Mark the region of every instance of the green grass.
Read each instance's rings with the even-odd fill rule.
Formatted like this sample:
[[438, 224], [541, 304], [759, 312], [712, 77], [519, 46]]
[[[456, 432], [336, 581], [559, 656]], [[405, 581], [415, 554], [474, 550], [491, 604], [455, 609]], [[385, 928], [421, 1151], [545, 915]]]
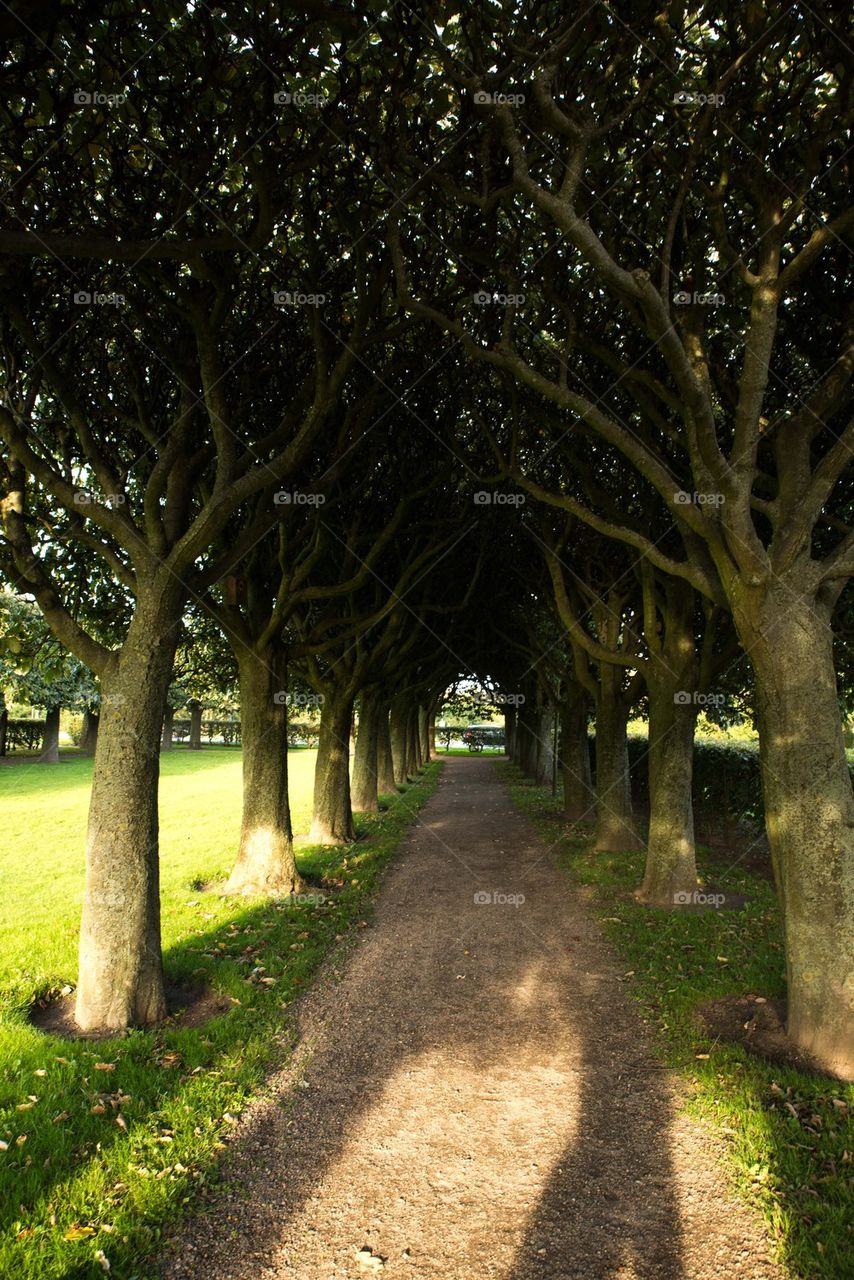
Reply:
[[726, 1142], [733, 1179], [742, 1194], [762, 1211], [778, 1256], [792, 1275], [809, 1280], [837, 1280], [849, 1276], [853, 1246], [851, 1175], [854, 1141], [850, 1122], [854, 1088], [767, 1062], [736, 1046], [710, 1040], [695, 1020], [694, 1009], [705, 1000], [733, 994], [777, 997], [785, 991], [779, 915], [771, 883], [727, 858], [701, 850], [698, 859], [704, 883], [749, 896], [743, 910], [684, 914], [644, 908], [635, 902], [631, 892], [642, 879], [643, 853], [594, 854], [587, 839], [567, 834], [550, 793], [529, 783], [513, 765], [500, 764], [514, 802], [530, 816], [573, 881], [593, 887], [595, 908], [608, 938], [626, 967], [626, 989], [640, 1004], [645, 1019], [654, 1029], [661, 1057], [684, 1076], [691, 1111], [713, 1126]]
[[[417, 810], [434, 788], [441, 765], [433, 764], [404, 794], [387, 798], [383, 813], [356, 820], [364, 839], [342, 849], [298, 848], [299, 868], [315, 879], [326, 877], [325, 902], [293, 904], [223, 900], [215, 890], [227, 875], [236, 848], [240, 811], [240, 754], [206, 747], [200, 754], [178, 750], [163, 758], [161, 793], [163, 940], [167, 980], [204, 981], [231, 1001], [231, 1011], [194, 1030], [169, 1025], [97, 1042], [68, 1041], [36, 1031], [26, 1020], [25, 1009], [33, 999], [74, 981], [83, 863], [83, 835], [92, 763], [76, 757], [58, 766], [36, 766], [21, 760], [0, 768], [6, 835], [2, 851], [4, 929], [0, 933], [0, 1188], [0, 1275], [25, 1280], [104, 1277], [103, 1255], [120, 1280], [148, 1276], [163, 1228], [198, 1197], [205, 1197], [232, 1121], [268, 1071], [287, 1051], [289, 1010], [326, 953], [364, 920], [377, 879]], [[295, 830], [307, 829], [315, 752], [300, 752], [289, 758]]]

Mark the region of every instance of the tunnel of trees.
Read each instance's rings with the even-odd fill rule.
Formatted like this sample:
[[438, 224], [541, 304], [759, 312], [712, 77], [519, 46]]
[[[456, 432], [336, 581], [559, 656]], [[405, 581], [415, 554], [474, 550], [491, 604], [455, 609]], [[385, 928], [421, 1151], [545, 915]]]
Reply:
[[[329, 844], [353, 839], [353, 812], [369, 812], [435, 752], [435, 718], [445, 690], [461, 676], [486, 683], [505, 710], [507, 752], [531, 778], [558, 779], [567, 821], [591, 820], [598, 851], [647, 850], [640, 900], [668, 910], [698, 886], [691, 781], [695, 721], [706, 696], [750, 698], [759, 734], [765, 822], [783, 921], [790, 1037], [842, 1075], [854, 1076], [854, 805], [841, 719], [851, 688], [847, 586], [854, 567], [850, 162], [844, 157], [853, 81], [831, 27], [801, 6], [632, 5], [629, 17], [544, 3], [476, 8], [332, 5], [233, 12], [163, 2], [158, 15], [121, 1], [94, 19], [41, 5], [11, 31], [2, 114], [3, 213], [0, 240], [2, 578], [19, 603], [3, 617], [5, 652], [40, 651], [52, 689], [29, 694], [34, 705], [84, 707], [94, 762], [75, 1014], [81, 1029], [153, 1024], [165, 1015], [158, 884], [158, 764], [176, 705], [199, 704], [203, 684], [236, 689], [243, 755], [243, 824], [227, 891], [239, 895], [300, 891], [288, 802], [287, 745], [296, 689], [321, 712], [311, 840]], [[626, 725], [640, 707], [648, 720], [648, 823], [632, 807]]]

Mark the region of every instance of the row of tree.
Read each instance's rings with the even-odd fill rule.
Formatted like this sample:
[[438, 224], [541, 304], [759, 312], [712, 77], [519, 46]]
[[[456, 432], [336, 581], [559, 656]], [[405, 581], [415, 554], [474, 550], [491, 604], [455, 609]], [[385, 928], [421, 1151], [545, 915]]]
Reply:
[[760, 734], [766, 821], [784, 920], [791, 1034], [801, 1046], [851, 1073], [854, 966], [854, 800], [843, 745], [836, 668], [850, 687], [846, 585], [853, 569], [851, 376], [854, 360], [844, 134], [853, 92], [831, 21], [797, 7], [635, 6], [627, 21], [600, 5], [573, 16], [546, 2], [464, 14], [346, 5], [296, 18], [277, 4], [233, 16], [166, 2], [154, 17], [120, 2], [96, 20], [43, 9], [16, 40], [1, 117], [9, 182], [0, 237], [4, 573], [16, 591], [36, 600], [53, 634], [95, 674], [105, 695], [93, 779], [77, 1012], [83, 1027], [153, 1021], [163, 1013], [157, 878], [157, 767], [164, 710], [186, 619], [224, 636], [237, 672], [246, 780], [243, 833], [230, 889], [284, 891], [297, 885], [287, 812], [286, 701], [292, 671], [323, 699], [313, 838], [352, 838], [346, 747], [355, 700], [362, 707], [353, 790], [370, 805], [389, 758], [416, 760], [436, 698], [460, 671], [490, 679], [510, 709], [511, 744], [536, 770], [551, 749], [549, 707], [561, 709], [561, 764], [570, 813], [590, 806], [581, 725], [596, 720], [596, 846], [621, 850], [637, 840], [626, 780], [625, 721], [641, 698], [650, 722], [650, 817], [643, 899], [661, 905], [696, 881], [690, 772], [695, 714], [710, 699], [751, 696]]

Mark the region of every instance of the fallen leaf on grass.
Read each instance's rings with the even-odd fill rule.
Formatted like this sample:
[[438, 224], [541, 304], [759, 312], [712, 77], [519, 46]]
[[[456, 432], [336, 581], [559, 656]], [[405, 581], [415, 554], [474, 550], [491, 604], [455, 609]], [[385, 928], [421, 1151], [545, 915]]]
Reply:
[[63, 1238], [67, 1241], [71, 1241], [86, 1238], [95, 1234], [95, 1229], [91, 1226], [83, 1226], [75, 1222], [66, 1232]]
[[101, 1071], [111, 1071], [115, 1070], [115, 1063], [98, 1062], [94, 1064], [94, 1069]]

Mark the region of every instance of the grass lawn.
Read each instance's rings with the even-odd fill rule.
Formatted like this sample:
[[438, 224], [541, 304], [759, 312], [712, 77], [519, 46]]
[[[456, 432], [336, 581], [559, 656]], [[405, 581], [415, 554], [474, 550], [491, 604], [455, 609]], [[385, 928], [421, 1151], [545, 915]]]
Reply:
[[[6, 835], [0, 857], [2, 873], [0, 963], [0, 1276], [31, 1280], [71, 1277], [89, 1280], [109, 1273], [127, 1280], [148, 1276], [163, 1225], [206, 1189], [233, 1118], [276, 1058], [286, 1051], [287, 1010], [326, 953], [365, 917], [370, 892], [417, 810], [434, 787], [441, 764], [433, 764], [402, 795], [387, 798], [381, 815], [356, 819], [363, 840], [341, 849], [298, 848], [300, 870], [336, 883], [320, 889], [323, 900], [298, 904], [224, 900], [215, 891], [230, 871], [240, 826], [241, 752], [213, 746], [198, 753], [179, 748], [161, 758], [161, 841], [163, 943], [167, 980], [203, 981], [231, 1000], [231, 1011], [194, 1030], [169, 1025], [96, 1042], [65, 1041], [30, 1027], [24, 1012], [33, 999], [74, 983], [91, 761], [69, 754], [60, 765], [44, 766], [20, 758], [0, 767], [0, 783]], [[300, 750], [289, 755], [295, 832], [308, 829], [315, 752]]]
[[793, 1275], [808, 1280], [838, 1280], [849, 1275], [854, 1248], [851, 1177], [854, 1142], [851, 1126], [854, 1088], [767, 1062], [736, 1046], [711, 1041], [694, 1021], [694, 1009], [706, 1000], [733, 994], [777, 997], [785, 991], [779, 916], [772, 884], [722, 856], [699, 851], [700, 874], [707, 884], [747, 895], [743, 910], [678, 913], [644, 908], [633, 900], [632, 891], [642, 879], [644, 853], [593, 854], [588, 840], [567, 836], [551, 793], [530, 783], [513, 765], [498, 762], [515, 801], [533, 820], [574, 882], [594, 887], [596, 909], [611, 944], [626, 965], [626, 990], [640, 1003], [645, 1020], [656, 1030], [661, 1056], [685, 1078], [691, 1111], [713, 1126], [727, 1143], [733, 1177], [741, 1192], [762, 1210], [780, 1257]]

